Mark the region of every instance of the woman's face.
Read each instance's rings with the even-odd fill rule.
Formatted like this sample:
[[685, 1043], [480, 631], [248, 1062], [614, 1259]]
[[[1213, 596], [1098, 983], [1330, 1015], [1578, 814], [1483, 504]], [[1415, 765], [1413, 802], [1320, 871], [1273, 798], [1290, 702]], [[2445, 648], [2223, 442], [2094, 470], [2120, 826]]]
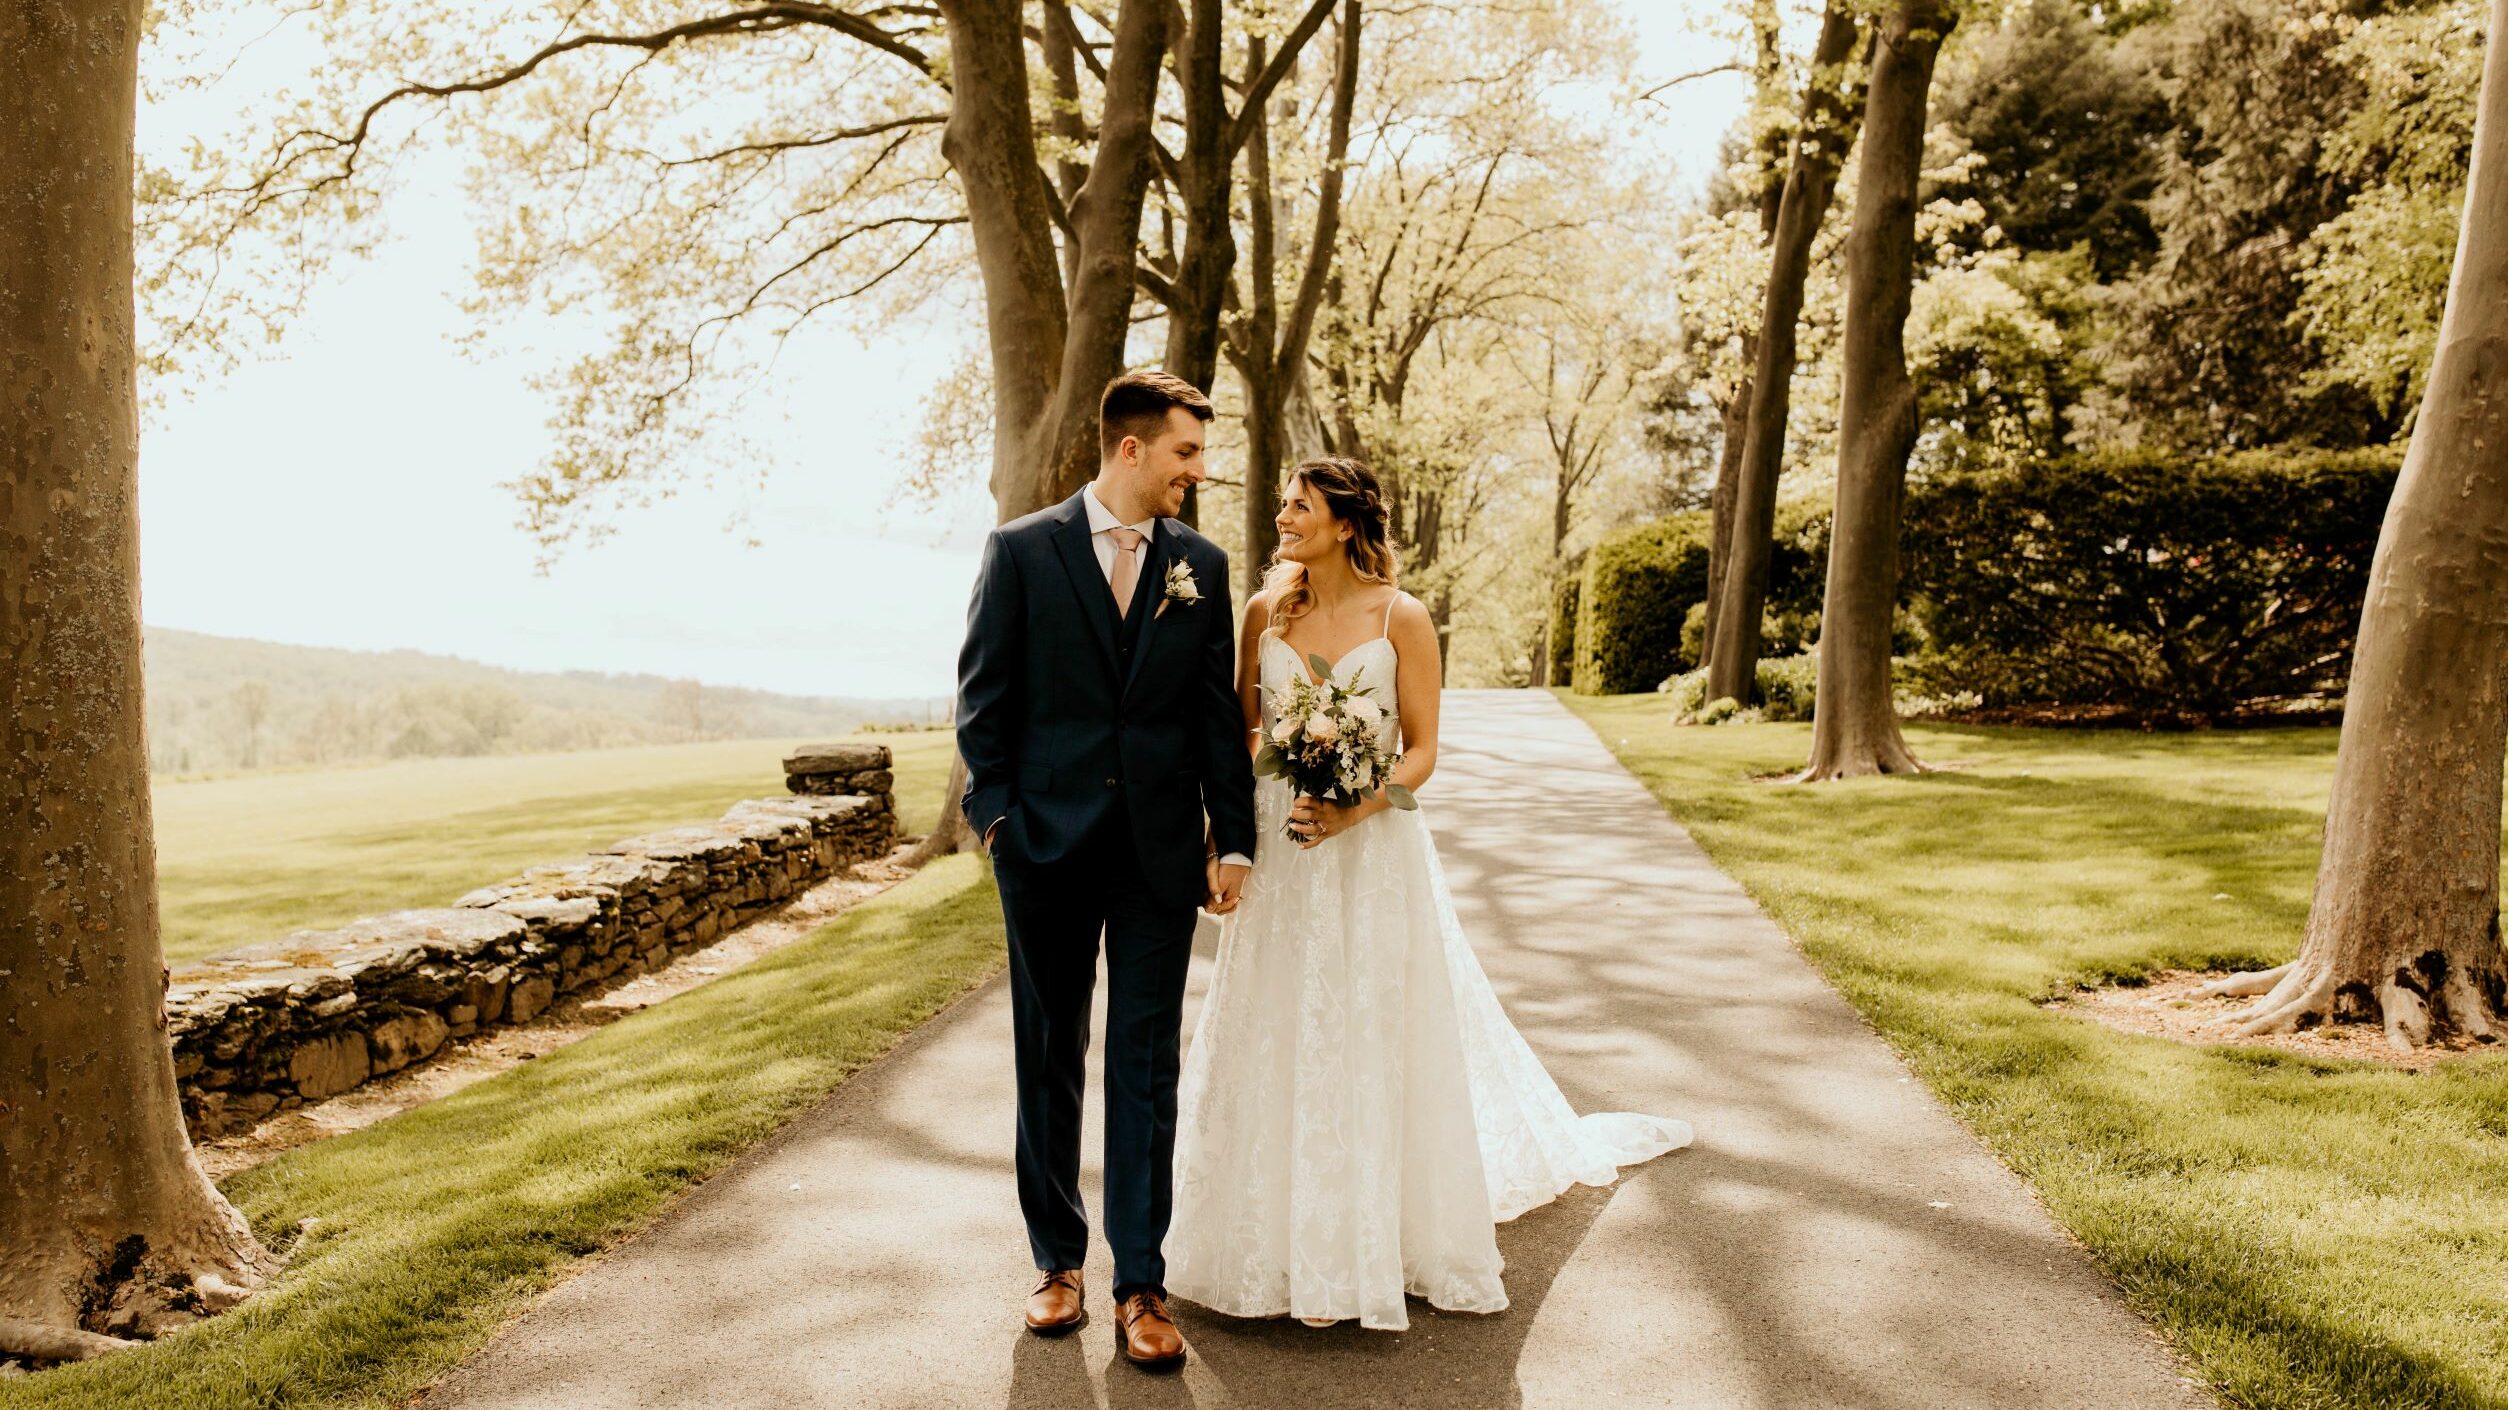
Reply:
[[1321, 496], [1311, 492], [1302, 476], [1293, 476], [1284, 487], [1282, 506], [1274, 521], [1280, 536], [1280, 557], [1309, 565], [1344, 551], [1343, 546], [1353, 533], [1347, 524], [1335, 518]]

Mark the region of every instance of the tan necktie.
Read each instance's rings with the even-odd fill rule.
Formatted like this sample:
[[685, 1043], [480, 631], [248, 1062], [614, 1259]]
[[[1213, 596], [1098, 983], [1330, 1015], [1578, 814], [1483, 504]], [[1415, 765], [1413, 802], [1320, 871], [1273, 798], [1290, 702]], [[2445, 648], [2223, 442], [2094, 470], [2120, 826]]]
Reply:
[[1119, 617], [1127, 616], [1129, 604], [1136, 591], [1140, 569], [1139, 551], [1144, 541], [1144, 535], [1133, 529], [1118, 526], [1107, 530], [1116, 546], [1110, 581]]

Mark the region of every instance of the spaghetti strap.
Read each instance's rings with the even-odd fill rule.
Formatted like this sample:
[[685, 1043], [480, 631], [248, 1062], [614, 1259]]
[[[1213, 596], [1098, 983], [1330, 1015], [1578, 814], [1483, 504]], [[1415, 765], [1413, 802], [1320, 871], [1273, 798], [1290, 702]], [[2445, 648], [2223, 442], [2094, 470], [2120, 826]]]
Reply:
[[1380, 629], [1380, 638], [1389, 638], [1391, 616], [1402, 595], [1398, 589], [1388, 601], [1383, 623]]

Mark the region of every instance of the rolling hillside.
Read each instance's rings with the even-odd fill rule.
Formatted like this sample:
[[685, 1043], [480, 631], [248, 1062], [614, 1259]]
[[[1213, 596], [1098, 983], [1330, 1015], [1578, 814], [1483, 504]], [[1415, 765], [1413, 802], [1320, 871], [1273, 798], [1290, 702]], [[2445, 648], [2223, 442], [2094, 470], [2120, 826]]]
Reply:
[[938, 721], [948, 714], [945, 699], [865, 699], [792, 696], [643, 674], [520, 671], [409, 650], [366, 652], [230, 638], [151, 626], [145, 632], [151, 767], [161, 773], [188, 774], [410, 758], [462, 757], [724, 739], [844, 734], [868, 723]]

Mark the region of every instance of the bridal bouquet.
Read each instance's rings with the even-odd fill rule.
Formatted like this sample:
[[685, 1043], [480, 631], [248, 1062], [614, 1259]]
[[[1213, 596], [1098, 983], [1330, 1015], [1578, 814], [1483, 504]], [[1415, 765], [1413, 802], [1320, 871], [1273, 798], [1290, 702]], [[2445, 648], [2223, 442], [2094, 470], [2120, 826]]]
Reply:
[[1416, 800], [1408, 789], [1389, 780], [1402, 755], [1388, 747], [1388, 719], [1383, 708], [1363, 686], [1364, 668], [1345, 685], [1334, 680], [1331, 667], [1317, 656], [1308, 660], [1320, 682], [1300, 675], [1281, 690], [1269, 691], [1277, 716], [1253, 763], [1256, 774], [1287, 780], [1298, 793], [1349, 807], [1382, 788], [1391, 807], [1416, 810]]

